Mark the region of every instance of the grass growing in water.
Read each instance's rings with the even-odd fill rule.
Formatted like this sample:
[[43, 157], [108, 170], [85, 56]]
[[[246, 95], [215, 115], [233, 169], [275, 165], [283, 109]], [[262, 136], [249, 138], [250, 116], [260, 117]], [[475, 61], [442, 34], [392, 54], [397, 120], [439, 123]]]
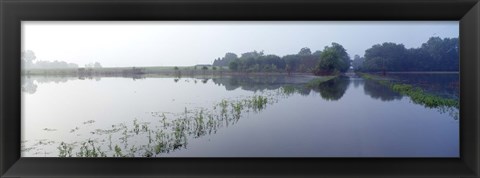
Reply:
[[240, 118], [242, 109], [243, 109], [243, 105], [241, 101], [240, 101], [236, 103], [233, 103], [231, 104], [234, 112], [234, 117], [238, 120]]
[[282, 92], [288, 95], [295, 93], [295, 87], [290, 85], [286, 85], [288, 86], [283, 86], [282, 88]]
[[459, 108], [459, 104], [457, 100], [452, 99], [448, 99], [437, 96], [424, 92], [422, 89], [414, 87], [410, 85], [404, 84], [392, 84], [391, 86], [392, 90], [408, 96], [416, 103], [424, 104], [425, 106], [429, 107], [433, 107], [446, 106]]
[[[234, 124], [239, 121], [244, 114], [252, 111], [259, 112], [267, 107], [267, 104], [273, 104], [276, 100], [278, 92], [273, 93], [257, 95], [236, 99], [224, 99], [214, 105], [213, 110], [207, 108], [193, 109], [189, 109], [185, 108], [184, 112], [180, 112], [176, 114], [172, 114], [173, 119], [169, 122], [165, 113], [159, 114], [159, 126], [148, 125], [149, 122], [143, 122], [136, 118], [128, 125], [124, 123], [113, 125], [111, 129], [95, 129], [95, 135], [105, 135], [105, 140], [89, 139], [83, 142], [78, 143], [67, 143], [63, 142], [57, 147], [59, 156], [68, 157], [107, 157], [106, 152], [108, 156], [117, 157], [133, 157], [137, 156], [144, 157], [152, 157], [171, 152], [178, 149], [185, 149], [187, 146], [187, 139], [191, 137], [197, 138], [207, 134], [216, 133], [218, 129], [230, 123]], [[129, 142], [131, 137], [135, 138], [140, 137], [145, 137], [145, 143]], [[116, 144], [115, 140], [119, 140]]]
[[72, 153], [73, 147], [66, 144], [67, 143], [61, 142], [60, 146], [58, 147], [57, 147], [59, 151], [59, 157], [72, 157]]
[[255, 111], [264, 109], [265, 105], [266, 107], [267, 101], [267, 97], [266, 97], [259, 95], [260, 96], [255, 96], [251, 99], [250, 103], [253, 107]]
[[384, 78], [364, 73], [359, 74], [362, 78], [375, 81], [383, 85], [388, 87], [394, 91], [399, 93], [410, 97], [412, 101], [418, 104], [421, 104], [425, 106], [430, 108], [434, 108], [443, 106], [459, 108], [459, 102], [454, 99], [443, 98], [432, 94], [427, 93], [420, 88], [407, 84], [401, 84], [392, 82]]

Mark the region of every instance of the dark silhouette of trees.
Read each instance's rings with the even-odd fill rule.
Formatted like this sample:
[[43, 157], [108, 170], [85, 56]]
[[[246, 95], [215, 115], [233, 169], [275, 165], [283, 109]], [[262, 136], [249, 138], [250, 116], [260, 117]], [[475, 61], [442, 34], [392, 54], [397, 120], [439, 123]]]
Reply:
[[213, 63], [213, 66], [229, 66], [229, 63], [236, 60], [237, 58], [238, 60], [238, 56], [236, 54], [232, 53], [226, 53], [224, 57], [220, 59], [221, 58], [216, 59]]
[[334, 71], [344, 72], [349, 69], [350, 60], [346, 51], [342, 46], [333, 42], [331, 47], [326, 47], [328, 55], [324, 55], [323, 57], [330, 57], [325, 61], [332, 62], [332, 65], [325, 69], [318, 66], [322, 58], [322, 51], [315, 51], [313, 54], [310, 49], [306, 47], [301, 49], [297, 54], [292, 54], [281, 57], [271, 54], [266, 56], [261, 50], [260, 52], [256, 51], [244, 53], [238, 58], [235, 59], [235, 55], [228, 53], [230, 57], [225, 56], [224, 58], [215, 60], [213, 65], [223, 65], [227, 66], [227, 61], [230, 70], [241, 72], [286, 72], [289, 74], [293, 72], [302, 73], [330, 74]]
[[459, 49], [458, 38], [446, 38], [442, 39], [438, 37], [432, 37], [425, 43], [423, 43], [421, 47], [406, 49], [403, 44], [388, 43], [378, 44], [373, 46], [365, 51], [364, 58], [356, 58], [353, 60], [354, 68], [357, 71], [371, 72], [388, 71], [459, 71]]

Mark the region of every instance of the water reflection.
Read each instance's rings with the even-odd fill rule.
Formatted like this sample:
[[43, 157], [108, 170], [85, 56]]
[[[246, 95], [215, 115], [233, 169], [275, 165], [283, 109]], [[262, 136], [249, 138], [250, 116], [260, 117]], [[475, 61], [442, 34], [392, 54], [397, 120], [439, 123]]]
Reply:
[[398, 100], [402, 99], [403, 96], [400, 94], [391, 90], [391, 89], [374, 81], [370, 80], [364, 80], [364, 92], [365, 94], [370, 96], [375, 99], [379, 99], [382, 101], [387, 101]]
[[345, 93], [350, 83], [349, 78], [347, 77], [338, 77], [333, 79], [326, 82], [321, 83], [318, 87], [312, 88], [313, 91], [319, 92], [321, 97], [326, 100], [330, 100], [335, 101], [341, 99]]
[[[405, 97], [373, 81], [363, 80], [357, 78], [339, 77], [324, 82], [312, 87], [305, 85], [313, 78], [308, 76], [299, 76], [295, 77], [285, 76], [244, 76], [240, 77], [192, 78], [174, 78], [175, 85], [183, 83], [198, 82], [202, 86], [209, 83], [224, 87], [228, 91], [239, 89], [253, 92], [254, 96], [244, 96], [217, 101], [210, 106], [192, 108], [185, 106], [184, 111], [175, 113], [169, 112], [150, 112], [151, 116], [157, 119], [146, 121], [132, 117], [132, 122], [124, 123], [113, 123], [110, 128], [98, 127], [96, 120], [86, 120], [73, 128], [69, 128], [70, 137], [87, 138], [70, 142], [44, 139], [38, 140], [22, 140], [22, 152], [26, 152], [41, 156], [80, 157], [155, 157], [164, 155], [176, 150], [187, 149], [190, 141], [207, 135], [216, 134], [220, 129], [230, 127], [237, 124], [241, 120], [249, 117], [247, 115], [260, 113], [281, 100], [295, 95], [314, 96], [321, 100], [336, 101], [344, 97], [351, 83], [356, 88], [363, 85], [364, 93], [374, 99], [386, 102], [391, 102]], [[22, 91], [32, 94], [38, 89], [37, 84], [50, 82], [63, 83], [72, 80], [78, 80], [79, 78], [26, 77], [22, 82]], [[437, 110], [443, 113], [447, 113], [452, 117], [458, 119], [458, 110], [442, 107]], [[44, 132], [56, 132], [58, 128], [44, 128]], [[134, 77], [133, 80], [143, 79], [146, 77]], [[50, 148], [51, 146], [55, 148], [53, 152]], [[100, 81], [100, 78], [94, 80]]]
[[64, 83], [70, 80], [74, 80], [77, 78], [72, 77], [62, 76], [58, 76], [54, 77], [50, 76], [34, 76], [36, 77], [28, 76], [22, 76], [21, 81], [22, 82], [21, 87], [22, 91], [27, 93], [29, 94], [33, 94], [37, 91], [38, 85], [38, 84], [51, 83], [59, 84], [60, 83]]
[[408, 74], [389, 74], [386, 76], [395, 80], [399, 80], [402, 83], [409, 84], [414, 86], [419, 87], [428, 92], [439, 96], [448, 98], [459, 99], [459, 86], [460, 88], [459, 79], [459, 73], [444, 73], [432, 74], [414, 73]]
[[[266, 92], [252, 97], [233, 100], [224, 100], [214, 105], [212, 109], [204, 108], [191, 109], [185, 108], [183, 113], [166, 113], [152, 112], [152, 115], [159, 118], [158, 124], [146, 122], [139, 122], [136, 118], [131, 125], [123, 123], [112, 125], [110, 129], [95, 129], [87, 140], [70, 143], [61, 142], [57, 148], [59, 157], [139, 157], [154, 157], [171, 152], [175, 150], [187, 148], [188, 142], [188, 138], [198, 138], [206, 135], [215, 134], [218, 129], [236, 124], [242, 116], [251, 112], [260, 112], [269, 105], [276, 103], [283, 92]], [[40, 141], [28, 147], [23, 146], [28, 142], [22, 142], [23, 147], [22, 152], [37, 151], [33, 154], [48, 154], [40, 147], [55, 144], [55, 141], [41, 140]], [[131, 144], [132, 140], [144, 140], [142, 144]], [[96, 122], [92, 120], [82, 123], [85, 124], [92, 124]], [[77, 127], [70, 132], [72, 133], [81, 130]], [[118, 138], [119, 142], [116, 143], [112, 138]], [[108, 140], [104, 139], [108, 137]]]
[[[100, 76], [81, 76], [75, 77], [71, 76], [53, 75], [41, 76], [37, 75], [35, 76], [27, 75], [21, 77], [21, 90], [26, 93], [31, 94], [35, 94], [33, 93], [37, 92], [38, 86], [40, 84], [54, 83], [56, 84], [65, 83], [69, 81], [80, 80], [93, 80], [98, 82], [101, 81], [102, 77]], [[147, 77], [144, 75], [128, 75], [121, 78], [130, 78], [135, 81], [136, 80], [146, 79]]]
[[286, 85], [295, 85], [302, 86], [306, 83], [315, 78], [311, 76], [298, 76], [274, 75], [268, 76], [226, 76], [218, 78], [213, 78], [212, 81], [218, 85], [225, 86], [225, 89], [229, 91], [234, 90], [240, 88], [243, 90], [251, 91], [274, 90], [282, 87]]

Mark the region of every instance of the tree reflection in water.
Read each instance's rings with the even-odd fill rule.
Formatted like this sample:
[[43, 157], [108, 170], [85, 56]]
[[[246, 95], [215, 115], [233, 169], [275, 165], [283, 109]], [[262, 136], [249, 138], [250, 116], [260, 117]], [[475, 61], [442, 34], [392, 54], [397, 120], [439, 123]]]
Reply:
[[368, 80], [364, 80], [364, 93], [375, 99], [379, 99], [382, 101], [389, 101], [398, 100], [402, 99], [403, 96], [402, 95], [398, 93], [393, 91], [389, 88], [374, 81]]
[[[286, 76], [275, 76], [263, 77], [229, 77], [211, 78], [214, 84], [223, 86], [228, 90], [241, 89], [256, 92], [254, 96], [232, 99], [223, 99], [209, 108], [186, 108], [180, 113], [156, 112], [150, 114], [158, 120], [150, 122], [141, 122], [136, 119], [131, 123], [122, 123], [113, 125], [109, 128], [95, 129], [91, 131], [88, 139], [82, 141], [68, 142], [62, 142], [47, 140], [26, 141], [22, 141], [22, 152], [30, 152], [36, 155], [50, 155], [51, 153], [46, 151], [45, 147], [56, 145], [58, 157], [158, 157], [176, 150], [187, 148], [189, 139], [199, 138], [206, 135], [215, 134], [221, 128], [228, 127], [237, 123], [249, 113], [258, 113], [281, 100], [295, 94], [308, 95], [313, 92], [318, 93], [322, 99], [333, 101], [341, 99], [352, 82], [356, 88], [364, 81], [364, 92], [372, 98], [384, 101], [390, 101], [403, 99], [401, 95], [373, 81], [352, 80], [347, 77], [338, 77], [324, 82], [314, 87], [307, 87], [306, 83], [313, 78], [309, 77], [301, 78], [294, 78]], [[22, 90], [28, 93], [34, 93], [37, 87], [33, 79], [26, 78], [22, 80]], [[458, 111], [450, 108], [438, 108], [441, 113], [449, 113], [453, 118], [458, 118]], [[69, 131], [74, 138], [83, 127], [79, 126]], [[75, 78], [58, 78], [52, 82], [66, 82]], [[210, 78], [200, 78], [201, 83], [207, 83]], [[178, 83], [181, 78], [175, 78], [173, 82]], [[94, 124], [94, 121], [86, 121], [90, 124]], [[39, 83], [44, 81], [37, 79]]]

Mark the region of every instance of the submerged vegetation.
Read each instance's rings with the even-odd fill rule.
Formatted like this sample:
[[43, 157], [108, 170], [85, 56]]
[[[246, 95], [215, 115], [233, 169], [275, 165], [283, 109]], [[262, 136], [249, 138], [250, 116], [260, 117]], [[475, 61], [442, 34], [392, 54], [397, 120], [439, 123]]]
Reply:
[[421, 104], [427, 107], [431, 108], [442, 107], [442, 106], [459, 108], [459, 104], [458, 100], [440, 97], [432, 94], [427, 93], [420, 88], [407, 84], [396, 83], [389, 79], [364, 73], [360, 73], [360, 76], [368, 80], [372, 80], [377, 82], [393, 90], [394, 91], [404, 95], [409, 96], [414, 103]]
[[[290, 81], [290, 77], [276, 77], [265, 79], [246, 78], [240, 77], [235, 80], [231, 78], [216, 78], [206, 81], [220, 86], [224, 85], [227, 90], [232, 90], [240, 87], [244, 90], [253, 91], [254, 95], [246, 96], [240, 96], [233, 98], [223, 98], [208, 107], [191, 107], [187, 105], [178, 112], [151, 112], [152, 120], [148, 120], [141, 117], [135, 117], [127, 123], [119, 123], [106, 128], [94, 128], [98, 123], [94, 120], [89, 120], [77, 123], [80, 125], [66, 131], [74, 136], [80, 137], [85, 140], [70, 141], [62, 140], [58, 141], [38, 140], [32, 140], [28, 142], [22, 142], [22, 152], [27, 152], [34, 155], [57, 155], [61, 157], [155, 157], [164, 156], [174, 151], [187, 149], [190, 140], [200, 138], [206, 135], [215, 134], [222, 128], [229, 127], [245, 119], [249, 118], [251, 114], [259, 113], [280, 100], [294, 94], [309, 95], [312, 91], [319, 94], [318, 96], [328, 101], [333, 101], [341, 99], [352, 81], [345, 76], [338, 75], [317, 77], [311, 76], [300, 78], [301, 82], [297, 83]], [[458, 119], [458, 113], [451, 112], [451, 108], [458, 108], [458, 102], [453, 99], [447, 99], [430, 94], [412, 85], [399, 83], [392, 79], [364, 73], [359, 73], [365, 80], [365, 92], [371, 92], [368, 95], [375, 99], [382, 99], [387, 97], [374, 92], [380, 88], [387, 88], [391, 92], [386, 100], [398, 99], [403, 95], [410, 97], [413, 102], [431, 108], [439, 108], [440, 112], [449, 114], [454, 118]], [[44, 132], [55, 133], [62, 132], [62, 130], [43, 128]], [[191, 83], [192, 79], [182, 79], [182, 81]], [[375, 89], [367, 89], [367, 81], [369, 87], [375, 87]], [[393, 97], [391, 93], [397, 93]], [[256, 83], [265, 83], [261, 85]]]
[[[266, 108], [267, 104], [272, 104], [277, 100], [274, 93], [264, 93], [264, 95], [256, 95], [246, 98], [235, 100], [224, 100], [214, 105], [213, 109], [202, 108], [191, 111], [186, 107], [183, 113], [171, 114], [174, 119], [168, 119], [165, 112], [159, 115], [160, 127], [150, 128], [149, 123], [141, 122], [135, 118], [131, 127], [129, 127], [125, 124], [112, 125], [112, 129], [95, 129], [91, 134], [93, 138], [96, 135], [102, 137], [108, 134], [108, 140], [102, 140], [89, 138], [87, 141], [70, 143], [61, 142], [57, 148], [59, 157], [135, 157], [139, 156], [146, 157], [151, 157], [156, 156], [176, 150], [187, 147], [188, 141], [188, 137], [198, 138], [204, 135], [216, 133], [218, 129], [224, 126], [228, 126], [237, 123], [242, 115], [251, 111], [258, 112]], [[146, 144], [129, 146], [128, 139], [132, 137], [146, 137]], [[115, 144], [111, 142], [113, 137], [121, 142]], [[35, 150], [34, 146], [29, 149], [23, 149], [23, 151], [28, 151]]]
[[[164, 112], [160, 113], [152, 112], [152, 116], [158, 118], [159, 124], [152, 125], [150, 122], [143, 122], [138, 118], [134, 118], [131, 124], [122, 123], [110, 126], [112, 128], [94, 129], [88, 132], [90, 135], [86, 141], [79, 141], [68, 143], [64, 141], [57, 145], [58, 157], [156, 157], [177, 150], [187, 148], [189, 139], [194, 138], [199, 138], [205, 135], [215, 134], [221, 127], [228, 127], [237, 123], [242, 118], [248, 117], [248, 113], [256, 113], [260, 112], [284, 97], [288, 97], [291, 93], [300, 92], [303, 90], [320, 90], [315, 87], [321, 87], [322, 84], [338, 77], [336, 76], [314, 78], [309, 85], [305, 84], [292, 86], [287, 85], [276, 90], [263, 91], [255, 95], [239, 98], [223, 99], [209, 108], [194, 108], [190, 109], [186, 107], [182, 113], [174, 113]], [[38, 154], [42, 154], [40, 145], [25, 147], [26, 143], [22, 143], [23, 151], [38, 151]], [[89, 128], [87, 127], [76, 127], [68, 133], [75, 134], [86, 132], [81, 128]], [[95, 124], [95, 120], [88, 120], [80, 124], [91, 127]], [[142, 142], [131, 142], [141, 137]], [[49, 145], [55, 144], [55, 142], [50, 142]]]

